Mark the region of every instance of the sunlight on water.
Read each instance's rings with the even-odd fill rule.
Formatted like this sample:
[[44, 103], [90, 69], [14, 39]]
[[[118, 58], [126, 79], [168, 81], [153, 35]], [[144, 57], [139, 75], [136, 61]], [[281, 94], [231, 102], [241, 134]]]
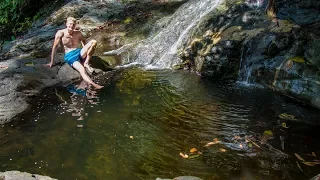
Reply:
[[[19, 117], [19, 120], [0, 128], [0, 171], [17, 170], [46, 175], [60, 179], [141, 179], [172, 178], [183, 175], [191, 175], [206, 179], [307, 179], [317, 174], [317, 167], [306, 166], [296, 158], [294, 152], [300, 155], [308, 161], [316, 160], [311, 154], [320, 155], [317, 129], [320, 122], [316, 121], [320, 114], [318, 110], [296, 104], [292, 100], [277, 96], [271, 91], [247, 88], [230, 81], [205, 81], [195, 74], [184, 72], [148, 70], [131, 68], [119, 70], [110, 84], [100, 91], [81, 89], [82, 83], [52, 89], [36, 100], [34, 108], [29, 113]], [[298, 163], [303, 171], [299, 170]]]

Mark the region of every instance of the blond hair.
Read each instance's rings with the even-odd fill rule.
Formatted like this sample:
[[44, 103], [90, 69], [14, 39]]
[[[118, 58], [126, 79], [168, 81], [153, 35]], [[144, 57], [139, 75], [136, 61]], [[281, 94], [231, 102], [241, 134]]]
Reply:
[[67, 20], [67, 22], [72, 21], [70, 22], [76, 23], [76, 19], [73, 17], [68, 17]]

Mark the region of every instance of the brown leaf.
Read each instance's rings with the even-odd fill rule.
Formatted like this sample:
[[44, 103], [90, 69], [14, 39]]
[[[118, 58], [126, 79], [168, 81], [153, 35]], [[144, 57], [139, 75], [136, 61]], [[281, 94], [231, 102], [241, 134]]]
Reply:
[[214, 137], [213, 142], [209, 142], [203, 147], [206, 147], [217, 144], [221, 143], [222, 142], [217, 139], [219, 138], [215, 138]]
[[226, 152], [227, 150], [223, 148], [219, 148], [219, 151], [222, 152]]
[[320, 163], [320, 162], [310, 162], [302, 161], [302, 163], [306, 165], [311, 166], [319, 165]]
[[190, 153], [194, 153], [198, 151], [196, 148], [192, 148], [191, 150], [190, 148]]
[[212, 142], [208, 142], [204, 147], [207, 147], [215, 144], [217, 143]]
[[301, 161], [305, 161], [299, 154], [295, 153], [293, 154]]
[[180, 151], [180, 156], [184, 158], [188, 158], [189, 156], [188, 155], [181, 152]]
[[221, 142], [219, 141], [217, 142], [209, 142], [204, 146], [207, 147], [213, 145], [218, 144]]

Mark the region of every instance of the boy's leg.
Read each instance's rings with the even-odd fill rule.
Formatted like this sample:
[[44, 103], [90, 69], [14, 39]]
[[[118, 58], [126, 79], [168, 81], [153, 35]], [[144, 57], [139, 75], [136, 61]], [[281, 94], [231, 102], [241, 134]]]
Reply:
[[93, 69], [89, 66], [89, 62], [95, 50], [96, 44], [97, 46], [97, 41], [95, 40], [91, 40], [81, 49], [80, 54], [83, 59], [85, 59], [84, 63], [84, 67], [88, 69], [90, 71], [88, 72], [93, 72]]
[[101, 86], [93, 82], [89, 76], [87, 75], [85, 70], [81, 63], [78, 61], [77, 61], [73, 63], [72, 66], [74, 68], [78, 71], [83, 79], [83, 80], [87, 82], [93, 86], [95, 87], [93, 88], [100, 89], [104, 87], [102, 86]]

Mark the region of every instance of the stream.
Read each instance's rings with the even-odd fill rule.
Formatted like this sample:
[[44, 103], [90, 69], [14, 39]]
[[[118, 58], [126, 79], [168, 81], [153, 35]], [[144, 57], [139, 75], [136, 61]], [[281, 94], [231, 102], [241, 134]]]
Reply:
[[[72, 86], [51, 88], [35, 99], [33, 108], [27, 113], [17, 118], [19, 120], [0, 126], [0, 171], [16, 170], [50, 176], [59, 179], [142, 179], [171, 178], [179, 176], [195, 176], [205, 179], [287, 179], [293, 180], [309, 179], [320, 172], [319, 165], [311, 166], [306, 165], [294, 155], [296, 153], [309, 162], [319, 159], [320, 154], [319, 133], [319, 110], [278, 95], [270, 90], [242, 86], [234, 81], [211, 81], [201, 78], [196, 74], [183, 71], [161, 70], [145, 70], [138, 68], [128, 68], [118, 70], [112, 81], [101, 90], [78, 90]], [[288, 118], [279, 118], [286, 112]]]

